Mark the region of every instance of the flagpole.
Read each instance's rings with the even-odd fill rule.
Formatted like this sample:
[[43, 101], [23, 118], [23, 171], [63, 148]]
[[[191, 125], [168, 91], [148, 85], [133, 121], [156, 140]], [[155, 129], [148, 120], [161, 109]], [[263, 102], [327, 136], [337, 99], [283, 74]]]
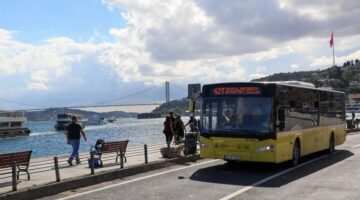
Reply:
[[[334, 41], [336, 40], [333, 39], [333, 46], [332, 44], [333, 48], [333, 66], [335, 66], [335, 58], [334, 54], [335, 42]], [[333, 37], [334, 39], [334, 34]]]

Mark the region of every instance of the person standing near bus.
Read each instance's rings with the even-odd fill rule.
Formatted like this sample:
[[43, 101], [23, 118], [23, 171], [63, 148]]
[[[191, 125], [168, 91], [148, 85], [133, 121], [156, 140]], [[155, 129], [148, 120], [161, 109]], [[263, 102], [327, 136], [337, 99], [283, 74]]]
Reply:
[[174, 122], [171, 122], [170, 116], [166, 116], [166, 120], [165, 118], [163, 133], [165, 134], [166, 139], [167, 147], [170, 148], [170, 144], [173, 138], [173, 128], [172, 123]]
[[76, 122], [78, 121], [76, 116], [73, 116], [71, 117], [72, 123], [68, 125], [67, 130], [67, 143], [71, 145], [72, 147], [72, 152], [67, 162], [68, 162], [69, 165], [72, 166], [72, 161], [75, 157], [76, 161], [76, 164], [80, 164], [81, 163], [80, 161], [79, 154], [80, 140], [81, 136], [83, 137], [85, 142], [87, 141], [86, 135], [81, 125]]
[[185, 125], [185, 127], [189, 125], [190, 127], [190, 132], [197, 132], [198, 128], [197, 130], [197, 121], [193, 115], [190, 115], [190, 119], [189, 120]]
[[180, 114], [176, 115], [175, 120], [175, 138], [176, 136], [175, 141], [176, 143], [180, 143], [180, 142], [184, 137], [185, 133], [185, 129], [184, 122], [182, 120], [180, 115], [178, 115]]

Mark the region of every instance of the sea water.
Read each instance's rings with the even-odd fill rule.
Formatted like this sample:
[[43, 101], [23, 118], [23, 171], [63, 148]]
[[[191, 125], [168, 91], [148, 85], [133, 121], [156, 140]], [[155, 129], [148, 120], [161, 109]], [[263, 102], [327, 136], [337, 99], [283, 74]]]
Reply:
[[[145, 144], [151, 145], [152, 144], [158, 144], [162, 143], [165, 144], [165, 138], [162, 132], [164, 119], [161, 118], [155, 119], [118, 118], [116, 122], [97, 126], [88, 126], [84, 128], [88, 139], [87, 143], [81, 138], [80, 152], [89, 152], [91, 146], [95, 144], [96, 140], [100, 138], [106, 141], [129, 140], [129, 146], [139, 146]], [[57, 156], [70, 154], [72, 149], [67, 143], [65, 132], [61, 132], [55, 131], [54, 127], [56, 122], [54, 121], [43, 121], [39, 122], [27, 122], [26, 125], [31, 131], [30, 136], [12, 138], [0, 139], [0, 153], [13, 152], [29, 150], [33, 151], [32, 157]]]

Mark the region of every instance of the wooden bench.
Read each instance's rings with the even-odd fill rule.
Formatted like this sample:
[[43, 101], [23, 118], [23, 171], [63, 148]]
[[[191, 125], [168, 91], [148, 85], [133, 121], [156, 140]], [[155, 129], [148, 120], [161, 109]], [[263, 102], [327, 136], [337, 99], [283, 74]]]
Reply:
[[121, 160], [121, 154], [125, 160], [126, 163], [127, 161], [127, 159], [125, 155], [128, 142], [129, 142], [129, 140], [125, 140], [123, 141], [113, 141], [105, 142], [105, 143], [100, 150], [101, 151], [96, 151], [92, 150], [93, 148], [92, 146], [91, 151], [91, 152], [94, 156], [98, 156], [98, 158], [101, 164], [102, 167], [103, 165], [103, 163], [101, 159], [102, 154], [107, 153], [117, 153], [115, 161], [117, 163], [119, 157]]
[[30, 175], [28, 171], [30, 159], [32, 152], [33, 151], [26, 151], [22, 152], [16, 152], [12, 153], [0, 154], [0, 168], [11, 168], [14, 161], [16, 162], [17, 170], [17, 179], [19, 179], [20, 173], [21, 172], [26, 172], [28, 176], [28, 180], [30, 180]]

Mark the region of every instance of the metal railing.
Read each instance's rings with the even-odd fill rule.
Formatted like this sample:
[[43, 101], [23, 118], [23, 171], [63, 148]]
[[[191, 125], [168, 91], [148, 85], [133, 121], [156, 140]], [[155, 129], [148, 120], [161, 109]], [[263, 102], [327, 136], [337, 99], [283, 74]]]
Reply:
[[[54, 171], [54, 181], [59, 182], [61, 181], [61, 170], [69, 167], [67, 155], [62, 155], [60, 156], [51, 157], [44, 159], [35, 159], [34, 161], [30, 160], [29, 169], [29, 174], [34, 174], [52, 171]], [[151, 154], [159, 153], [159, 148], [167, 146], [164, 144], [156, 144], [148, 146], [146, 143], [143, 147], [141, 146], [127, 147], [125, 156], [128, 158], [144, 155], [144, 163], [147, 164], [148, 162], [148, 155]], [[16, 167], [15, 163], [15, 167], [7, 168], [0, 169], [0, 180], [12, 178], [12, 186], [13, 191], [17, 191]], [[88, 159], [91, 158], [91, 154], [80, 153], [79, 157], [81, 161], [82, 160], [81, 164], [75, 166], [89, 166]], [[101, 161], [106, 162], [113, 160], [116, 153], [108, 153], [101, 156]], [[104, 167], [120, 165], [120, 168], [124, 168], [123, 155], [120, 158], [120, 163], [117, 163], [104, 165]], [[89, 167], [89, 174], [95, 174], [94, 164], [92, 167]], [[0, 184], [0, 187], [8, 187], [8, 185], [2, 186]], [[15, 173], [15, 178], [13, 177]]]

